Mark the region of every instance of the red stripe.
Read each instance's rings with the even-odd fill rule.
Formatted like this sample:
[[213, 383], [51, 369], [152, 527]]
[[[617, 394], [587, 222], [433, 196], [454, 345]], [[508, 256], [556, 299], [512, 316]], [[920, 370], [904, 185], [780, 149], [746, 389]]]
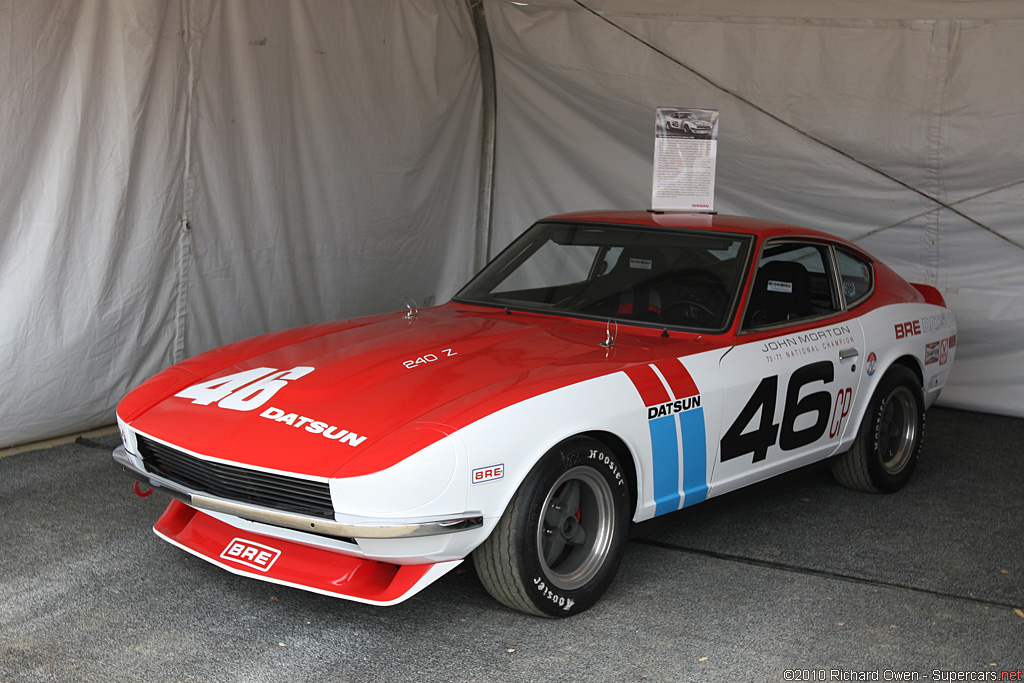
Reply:
[[662, 373], [669, 385], [674, 395], [674, 398], [684, 398], [697, 395], [699, 391], [695, 383], [689, 373], [679, 360], [670, 360], [668, 361], [662, 361], [656, 364], [657, 369]]
[[640, 365], [625, 369], [626, 373], [640, 394], [646, 406], [658, 405], [669, 401], [670, 397], [661, 380], [650, 365]]

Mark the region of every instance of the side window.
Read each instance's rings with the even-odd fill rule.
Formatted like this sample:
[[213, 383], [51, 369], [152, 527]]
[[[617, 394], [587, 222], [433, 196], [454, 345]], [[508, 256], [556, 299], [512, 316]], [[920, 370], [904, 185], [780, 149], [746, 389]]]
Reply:
[[831, 272], [828, 246], [805, 243], [773, 243], [763, 249], [745, 313], [744, 328], [753, 328], [770, 326], [832, 313], [841, 309], [835, 292]]
[[852, 307], [867, 297], [873, 286], [873, 269], [869, 262], [842, 250], [837, 249], [836, 253], [842, 285], [842, 292], [847, 307]]

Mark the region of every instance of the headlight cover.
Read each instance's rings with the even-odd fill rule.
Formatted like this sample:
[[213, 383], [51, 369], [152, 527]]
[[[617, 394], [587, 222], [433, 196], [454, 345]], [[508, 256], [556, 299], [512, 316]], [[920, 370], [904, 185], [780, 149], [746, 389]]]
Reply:
[[407, 428], [414, 430], [429, 430], [441, 438], [409, 457], [384, 470], [366, 475], [331, 479], [330, 485], [336, 508], [342, 513], [363, 514], [370, 513], [390, 516], [417, 513], [427, 516], [463, 512], [466, 500], [466, 486], [454, 485], [456, 481], [469, 481], [465, 477], [457, 478], [458, 471], [466, 472], [466, 459], [458, 447], [458, 442], [441, 429], [432, 426], [418, 425]]

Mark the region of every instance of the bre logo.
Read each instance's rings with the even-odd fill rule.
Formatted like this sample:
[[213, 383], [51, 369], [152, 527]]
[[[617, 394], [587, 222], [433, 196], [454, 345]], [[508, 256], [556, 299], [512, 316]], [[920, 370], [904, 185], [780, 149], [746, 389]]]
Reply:
[[896, 339], [900, 339], [921, 334], [922, 332], [921, 324], [919, 320], [903, 322], [902, 323], [898, 323], [894, 326]]
[[281, 551], [271, 547], [239, 538], [234, 538], [219, 556], [223, 559], [230, 560], [264, 572], [268, 571], [281, 555]]
[[501, 479], [504, 475], [504, 464], [493, 465], [472, 470], [471, 483], [476, 484]]

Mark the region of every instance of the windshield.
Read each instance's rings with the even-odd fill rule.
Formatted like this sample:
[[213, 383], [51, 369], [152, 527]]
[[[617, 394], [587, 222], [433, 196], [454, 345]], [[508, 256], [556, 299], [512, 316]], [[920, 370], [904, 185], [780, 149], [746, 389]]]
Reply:
[[676, 326], [703, 331], [718, 331], [728, 328], [753, 237], [720, 233], [595, 224], [538, 223], [516, 240], [457, 294], [456, 300], [503, 307], [622, 320], [661, 326]]

